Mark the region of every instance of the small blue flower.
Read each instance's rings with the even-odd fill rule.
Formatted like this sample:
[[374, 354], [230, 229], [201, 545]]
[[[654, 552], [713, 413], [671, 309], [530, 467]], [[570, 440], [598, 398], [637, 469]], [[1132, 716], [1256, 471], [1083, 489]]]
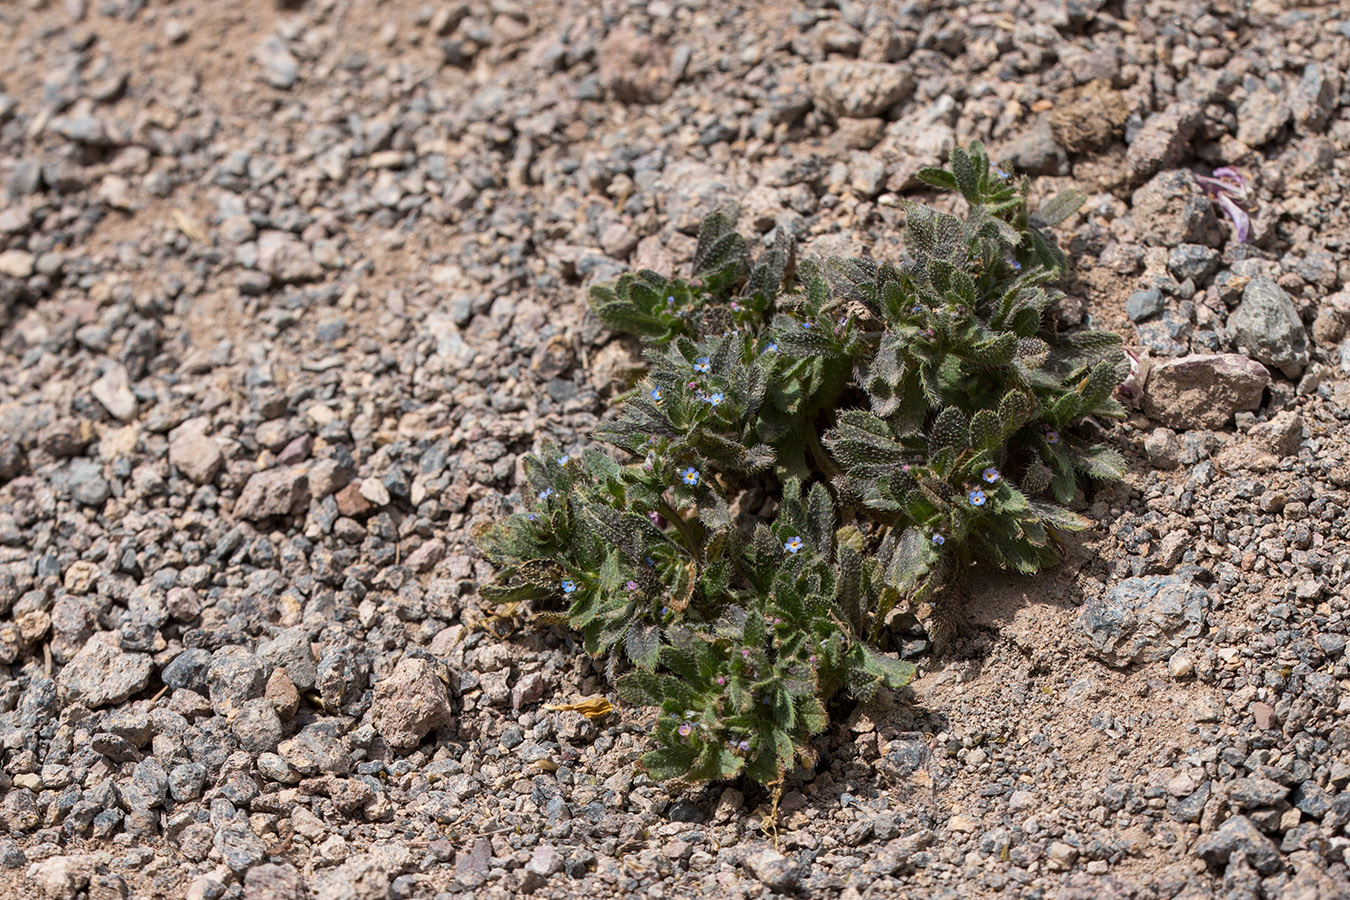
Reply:
[[659, 387], [655, 387], [649, 392], [652, 399], [659, 402], [663, 399], [663, 392]]
[[569, 454], [564, 454], [558, 457], [557, 457], [556, 461], [559, 466], [565, 466], [569, 463], [570, 459]]
[[1048, 432], [1045, 436], [1047, 443], [1051, 444], [1055, 444], [1059, 443], [1060, 439], [1058, 432], [1053, 430]]
[[997, 469], [993, 467], [988, 467], [982, 471], [982, 478], [986, 483], [993, 484], [999, 481], [1001, 477], [1001, 475]]
[[915, 314], [921, 313], [923, 308], [920, 304], [916, 304], [912, 306], [911, 312]]
[[985, 493], [981, 489], [976, 489], [969, 492], [968, 499], [971, 505], [978, 507], [985, 505], [987, 498]]
[[1006, 180], [1011, 177], [1010, 173], [1000, 168], [995, 167], [995, 171], [998, 176]]
[[801, 537], [795, 536], [784, 543], [784, 549], [790, 553], [796, 554], [803, 547], [803, 541]]
[[714, 406], [720, 405], [724, 400], [724, 396], [722, 392], [714, 392], [713, 394], [709, 395], [705, 398], [708, 403]]
[[775, 341], [771, 341], [764, 347], [764, 352], [777, 352], [779, 348]]
[[741, 740], [736, 746], [739, 751], [744, 752], [748, 752], [750, 748], [749, 740]]
[[710, 359], [707, 357], [699, 357], [695, 362], [693, 367], [695, 372], [702, 374], [707, 374], [710, 370]]
[[812, 327], [812, 323], [808, 321], [803, 321], [801, 325], [803, 329], [808, 329], [808, 330]]
[[940, 534], [933, 534], [931, 538], [931, 542], [935, 545], [940, 546], [945, 544], [945, 537]]
[[1022, 268], [1022, 264], [1014, 258], [1009, 260], [1009, 265], [1012, 267], [1014, 271], [1020, 271]]
[[533, 512], [528, 515], [528, 520], [530, 521], [534, 521], [536, 520], [536, 516]]
[[538, 499], [542, 501], [546, 500], [550, 497], [553, 496], [554, 492], [552, 488], [547, 488], [539, 492]]
[[570, 594], [576, 590], [576, 586], [572, 580], [563, 580], [560, 585], [562, 590], [565, 594]]
[[675, 298], [672, 296], [668, 296], [667, 301], [667, 306], [673, 306], [675, 302]]
[[700, 474], [694, 467], [688, 467], [680, 473], [683, 483], [691, 486], [699, 484]]

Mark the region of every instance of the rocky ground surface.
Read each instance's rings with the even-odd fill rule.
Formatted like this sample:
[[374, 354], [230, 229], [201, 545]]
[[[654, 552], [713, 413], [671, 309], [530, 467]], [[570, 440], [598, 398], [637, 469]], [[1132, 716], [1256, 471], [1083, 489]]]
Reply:
[[[384, 0], [18, 0], [0, 5], [0, 555], [0, 894], [68, 899], [142, 898], [739, 897], [1324, 898], [1350, 895], [1350, 657], [1350, 340], [1350, 224], [1350, 18], [1333, 3], [1077, 1], [763, 4]], [[583, 286], [635, 264], [670, 271], [687, 262], [700, 216], [731, 201], [752, 235], [792, 229], [810, 252], [894, 256], [916, 168], [977, 137], [1037, 176], [1038, 194], [1073, 185], [1090, 200], [1060, 231], [1075, 265], [1061, 321], [1113, 328], [1150, 355], [1138, 413], [1110, 433], [1132, 463], [1127, 481], [1086, 501], [1100, 528], [1070, 545], [1064, 565], [1033, 581], [987, 576], [968, 583], [970, 630], [957, 651], [935, 656], [919, 633], [903, 643], [921, 669], [912, 693], [856, 710], [820, 739], [821, 767], [791, 779], [772, 842], [764, 793], [744, 783], [691, 791], [653, 785], [633, 768], [648, 723], [630, 708], [592, 719], [567, 705], [613, 693], [570, 635], [495, 616], [476, 596], [489, 572], [473, 552], [473, 532], [519, 502], [518, 461], [545, 436], [579, 447], [637, 361], [585, 313]], [[1253, 182], [1252, 242], [1242, 245], [1191, 176], [1241, 165]]]

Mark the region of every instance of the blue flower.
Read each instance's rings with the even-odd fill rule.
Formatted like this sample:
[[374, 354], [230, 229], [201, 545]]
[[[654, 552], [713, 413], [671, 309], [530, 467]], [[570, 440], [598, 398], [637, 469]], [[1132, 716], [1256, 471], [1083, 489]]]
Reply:
[[1013, 269], [1015, 271], [1020, 271], [1022, 268], [1022, 264], [1018, 260], [1014, 258], [1009, 258], [1009, 264]]
[[923, 308], [920, 304], [916, 304], [911, 308], [912, 313], [917, 314], [921, 312]]
[[563, 580], [560, 585], [562, 590], [565, 594], [570, 594], [576, 590], [576, 586], [572, 580]]
[[569, 463], [570, 459], [569, 454], [564, 454], [558, 457], [557, 457], [556, 461], [559, 466], [565, 466]]
[[539, 492], [538, 499], [542, 501], [546, 500], [554, 494], [553, 488], [547, 488]]
[[696, 359], [693, 367], [695, 371], [701, 374], [707, 374], [710, 370], [710, 359], [707, 357], [700, 357]]
[[931, 542], [935, 545], [940, 546], [945, 544], [945, 537], [940, 534], [933, 534], [931, 538]]
[[803, 329], [808, 329], [808, 330], [812, 327], [812, 323], [807, 321], [803, 321], [801, 325]]
[[663, 399], [663, 392], [659, 387], [655, 387], [649, 392], [652, 399], [659, 402]]
[[700, 473], [693, 466], [687, 468], [680, 473], [683, 483], [691, 486], [699, 484]]
[[536, 520], [536, 516], [534, 513], [530, 513], [527, 517], [529, 521], [534, 521]]
[[1010, 173], [1000, 168], [995, 167], [995, 172], [1002, 178], [1006, 180], [1011, 177]]
[[750, 748], [749, 740], [741, 740], [736, 746], [739, 751], [744, 752], [748, 752]]
[[1048, 432], [1045, 436], [1047, 443], [1051, 444], [1055, 444], [1059, 443], [1060, 439], [1058, 432], [1053, 430]]
[[722, 392], [715, 392], [705, 398], [708, 403], [714, 406], [720, 405], [724, 401], [724, 396]]
[[1001, 477], [1001, 475], [997, 469], [993, 467], [988, 467], [982, 471], [982, 478], [986, 483], [993, 484], [999, 481]]
[[803, 541], [801, 537], [795, 536], [784, 543], [784, 549], [793, 554], [797, 553], [803, 547]]
[[764, 352], [777, 352], [779, 348], [775, 341], [771, 341], [764, 347]]
[[667, 306], [673, 306], [675, 302], [675, 298], [672, 296], [668, 296], [667, 301]]
[[985, 493], [979, 489], [974, 489], [968, 493], [968, 499], [971, 505], [978, 507], [985, 505], [987, 498]]

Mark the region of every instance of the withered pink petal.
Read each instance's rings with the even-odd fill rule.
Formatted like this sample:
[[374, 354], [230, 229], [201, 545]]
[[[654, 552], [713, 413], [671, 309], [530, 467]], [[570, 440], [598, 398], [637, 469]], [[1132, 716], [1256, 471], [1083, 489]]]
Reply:
[[1220, 195], [1217, 200], [1227, 216], [1232, 220], [1236, 233], [1236, 240], [1240, 243], [1247, 243], [1250, 231], [1250, 220], [1248, 214], [1226, 195]]

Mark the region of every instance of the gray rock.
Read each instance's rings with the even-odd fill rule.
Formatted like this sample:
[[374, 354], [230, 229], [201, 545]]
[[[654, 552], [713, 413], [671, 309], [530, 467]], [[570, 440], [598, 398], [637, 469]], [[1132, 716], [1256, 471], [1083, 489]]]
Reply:
[[1211, 202], [1203, 193], [1188, 170], [1169, 170], [1161, 172], [1132, 194], [1132, 213], [1135, 225], [1141, 239], [1147, 243], [1171, 247], [1184, 243], [1190, 243], [1218, 247], [1222, 240], [1220, 228]]
[[1228, 328], [1236, 344], [1257, 360], [1279, 370], [1288, 378], [1297, 379], [1310, 361], [1308, 338], [1298, 311], [1289, 295], [1273, 281], [1265, 277], [1252, 279], [1244, 291], [1242, 301], [1228, 319]]
[[111, 495], [111, 488], [106, 478], [103, 477], [103, 466], [96, 462], [88, 459], [75, 459], [70, 464], [68, 485], [72, 499], [84, 506], [101, 508]]
[[1068, 174], [1068, 158], [1064, 149], [1056, 142], [1048, 117], [1042, 116], [1020, 136], [1005, 143], [1000, 158], [1007, 158], [1020, 173], [1049, 175]]
[[1220, 261], [1219, 250], [1199, 244], [1181, 244], [1174, 248], [1169, 256], [1168, 269], [1179, 280], [1191, 279], [1196, 285], [1202, 285], [1218, 268]]
[[564, 858], [557, 848], [549, 844], [541, 844], [532, 851], [530, 860], [526, 863], [525, 875], [522, 881], [522, 889], [528, 892], [536, 890], [544, 885], [550, 877], [563, 870]]
[[324, 270], [307, 245], [289, 233], [278, 231], [265, 231], [257, 238], [258, 267], [282, 284], [298, 283], [316, 280], [322, 276]]
[[351, 770], [350, 751], [342, 734], [342, 725], [335, 719], [323, 719], [306, 726], [294, 737], [281, 742], [277, 749], [278, 755], [301, 775], [309, 776], [321, 773], [340, 775], [345, 774]]
[[11, 249], [0, 253], [0, 276], [18, 279], [26, 279], [33, 275], [34, 269], [35, 257], [26, 251], [15, 249]]
[[1237, 354], [1214, 354], [1189, 356], [1154, 364], [1149, 371], [1143, 389], [1142, 410], [1152, 419], [1177, 430], [1197, 428], [1217, 429], [1230, 426], [1237, 411], [1258, 409], [1264, 392], [1270, 381], [1269, 372], [1258, 362]]
[[1165, 427], [1158, 427], [1153, 430], [1145, 441], [1145, 448], [1150, 464], [1159, 469], [1172, 471], [1181, 465], [1181, 447], [1175, 432]]
[[747, 870], [758, 880], [772, 891], [784, 893], [797, 889], [801, 875], [799, 863], [772, 849], [766, 849], [746, 856], [744, 864]]
[[95, 398], [113, 417], [125, 423], [135, 419], [138, 409], [138, 401], [130, 389], [128, 371], [119, 363], [111, 363], [91, 387], [91, 392]]
[[1126, 300], [1126, 313], [1132, 321], [1138, 323], [1158, 315], [1163, 311], [1164, 303], [1161, 292], [1155, 288], [1133, 292]]
[[1127, 165], [1134, 179], [1147, 178], [1163, 168], [1177, 165], [1186, 157], [1193, 139], [1205, 120], [1201, 106], [1190, 100], [1174, 103], [1165, 110], [1149, 117], [1130, 142], [1127, 154]]
[[1291, 100], [1292, 113], [1298, 130], [1307, 133], [1319, 133], [1324, 130], [1337, 104], [1341, 86], [1341, 76], [1336, 68], [1311, 61], [1304, 68], [1301, 79], [1295, 88]]
[[161, 678], [167, 686], [175, 690], [184, 689], [204, 694], [207, 689], [207, 675], [211, 660], [210, 652], [201, 648], [191, 648], [177, 655], [161, 672]]
[[244, 879], [244, 900], [304, 900], [306, 894], [300, 872], [292, 865], [285, 863], [266, 863], [249, 869]]
[[913, 88], [913, 76], [907, 66], [861, 61], [831, 61], [813, 64], [810, 74], [810, 87], [817, 106], [826, 113], [836, 117], [865, 118], [878, 116], [910, 95]]
[[1181, 822], [1196, 823], [1201, 820], [1204, 808], [1212, 793], [1212, 781], [1206, 781], [1194, 791], [1183, 797], [1168, 799], [1166, 808], [1169, 815]]
[[417, 658], [404, 658], [389, 675], [375, 684], [372, 712], [372, 723], [379, 734], [391, 747], [408, 748], [416, 747], [428, 732], [451, 721], [447, 682], [428, 660]]
[[201, 795], [206, 776], [206, 768], [198, 763], [190, 762], [177, 765], [168, 773], [167, 782], [168, 791], [175, 801], [181, 803], [196, 799]]
[[248, 701], [263, 697], [269, 671], [265, 663], [242, 647], [227, 645], [213, 654], [207, 673], [207, 685], [212, 708], [217, 714], [229, 716], [237, 711]]
[[272, 701], [264, 697], [246, 701], [239, 706], [231, 721], [231, 728], [238, 739], [242, 748], [252, 754], [274, 751], [284, 734], [282, 722]]
[[218, 830], [215, 836], [214, 846], [228, 867], [236, 873], [242, 874], [265, 860], [267, 855], [266, 846], [262, 839], [255, 834], [247, 822], [231, 822]]
[[239, 519], [258, 520], [273, 516], [292, 515], [300, 512], [310, 503], [307, 473], [305, 465], [298, 465], [255, 473], [250, 477], [234, 506], [234, 515]]
[[203, 432], [200, 428], [188, 428], [175, 435], [169, 445], [169, 460], [171, 464], [196, 484], [207, 484], [213, 481], [223, 465], [224, 457], [217, 441]]
[[1247, 95], [1238, 108], [1237, 140], [1253, 148], [1262, 146], [1274, 140], [1291, 118], [1291, 110], [1281, 96], [1264, 87], [1260, 87]]
[[79, 702], [91, 708], [118, 704], [148, 688], [154, 669], [153, 662], [148, 654], [128, 652], [121, 648], [119, 635], [114, 632], [99, 632], [90, 637], [78, 654], [62, 670], [57, 680], [73, 702]]
[[1194, 853], [1209, 865], [1212, 870], [1221, 871], [1227, 866], [1229, 859], [1235, 852], [1241, 851], [1254, 869], [1263, 874], [1270, 874], [1279, 870], [1282, 866], [1278, 849], [1274, 843], [1257, 829], [1250, 819], [1242, 815], [1237, 815], [1225, 821], [1216, 832], [1204, 836], [1195, 844]]
[[268, 84], [280, 89], [290, 89], [296, 82], [299, 72], [299, 64], [280, 35], [272, 34], [263, 39], [255, 48], [254, 57], [262, 68], [262, 77]]
[[1261, 807], [1272, 806], [1287, 798], [1289, 794], [1289, 788], [1262, 776], [1252, 776], [1233, 780], [1226, 787], [1227, 797], [1238, 809], [1245, 810]]
[[1198, 636], [1203, 631], [1205, 614], [1211, 603], [1208, 591], [1188, 578], [1176, 575], [1161, 575], [1125, 579], [1101, 596], [1089, 599], [1077, 620], [1089, 652], [1110, 665], [1121, 668], [1137, 662], [1153, 662], [1167, 658], [1184, 640]]
[[162, 804], [168, 792], [169, 782], [168, 776], [160, 762], [153, 758], [148, 758], [136, 764], [131, 778], [119, 792], [123, 807], [128, 810], [156, 808]]
[[298, 690], [307, 691], [314, 687], [316, 677], [317, 665], [307, 630], [302, 627], [294, 627], [281, 632], [273, 638], [259, 644], [256, 653], [257, 657], [273, 668], [285, 667], [288, 677]]

